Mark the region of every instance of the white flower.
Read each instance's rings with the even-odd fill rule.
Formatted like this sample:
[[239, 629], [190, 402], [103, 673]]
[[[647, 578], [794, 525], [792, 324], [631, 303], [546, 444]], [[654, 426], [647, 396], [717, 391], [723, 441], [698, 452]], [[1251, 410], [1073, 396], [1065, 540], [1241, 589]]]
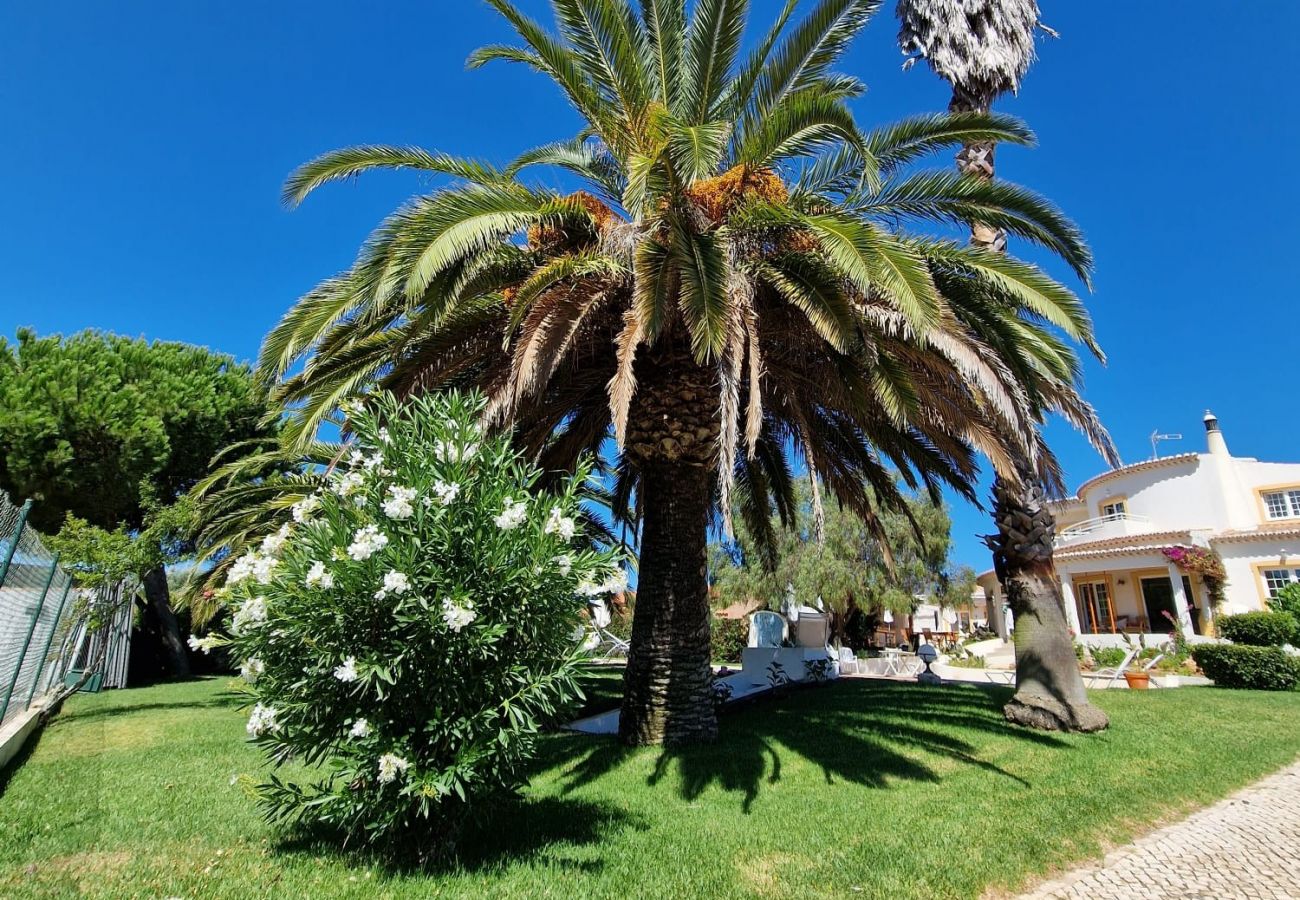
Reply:
[[606, 580], [601, 586], [602, 590], [607, 593], [620, 593], [626, 590], [628, 586], [628, 581], [626, 573], [620, 568], [617, 568], [608, 576]]
[[469, 462], [477, 454], [478, 448], [476, 442], [463, 445], [459, 445], [454, 442], [445, 442], [439, 439], [435, 441], [434, 452], [435, 458], [445, 463]]
[[388, 537], [380, 532], [377, 525], [368, 525], [356, 531], [352, 542], [347, 549], [348, 556], [355, 561], [365, 561], [388, 544]]
[[493, 519], [497, 527], [503, 530], [511, 530], [522, 524], [526, 517], [526, 507], [524, 501], [515, 501], [509, 497], [505, 497], [503, 511]]
[[569, 554], [562, 554], [554, 557], [553, 561], [557, 567], [561, 576], [567, 577], [571, 573], [573, 562], [573, 557]]
[[387, 444], [391, 443], [391, 435], [386, 427], [379, 427], [377, 434], [378, 438], [381, 443]]
[[351, 467], [356, 468], [361, 467], [365, 459], [364, 454], [358, 449], [353, 449], [349, 454], [347, 462]]
[[254, 707], [246, 727], [248, 734], [255, 737], [267, 732], [274, 732], [279, 730], [280, 724], [277, 720], [277, 710], [272, 707], [268, 707], [258, 703]]
[[348, 683], [356, 681], [358, 677], [358, 673], [356, 667], [356, 661], [354, 657], [348, 657], [342, 664], [333, 670], [333, 674], [335, 678], [344, 683]]
[[405, 574], [395, 570], [391, 570], [384, 575], [383, 585], [386, 592], [391, 592], [399, 595], [405, 593], [410, 587], [409, 577]]
[[356, 720], [352, 725], [349, 733], [351, 737], [358, 738], [363, 738], [369, 736], [371, 729], [367, 719], [362, 718]]
[[260, 625], [266, 621], [267, 613], [265, 597], [259, 596], [246, 600], [233, 617], [229, 630], [232, 634], [239, 635], [250, 625]]
[[352, 495], [362, 488], [364, 483], [364, 476], [361, 472], [353, 471], [348, 471], [339, 478], [334, 487], [335, 492], [340, 496], [345, 497]]
[[382, 509], [387, 516], [394, 519], [402, 520], [410, 518], [414, 513], [412, 502], [416, 494], [415, 489], [396, 485], [392, 485], [388, 487], [389, 498], [383, 502]]
[[450, 505], [456, 498], [460, 490], [460, 485], [456, 483], [449, 483], [439, 480], [433, 484], [433, 489], [438, 498], [440, 503], [444, 506]]
[[369, 457], [364, 458], [362, 462], [364, 469], [369, 470], [374, 470], [380, 468], [384, 460], [382, 453], [377, 451]]
[[317, 587], [325, 589], [329, 589], [333, 587], [334, 583], [334, 578], [333, 574], [327, 571], [324, 563], [320, 561], [315, 561], [309, 570], [305, 578], [305, 584], [309, 587]]
[[265, 585], [270, 583], [273, 577], [275, 567], [277, 566], [278, 562], [274, 557], [258, 555], [252, 566], [252, 574], [255, 580], [260, 584]]
[[253, 570], [253, 566], [258, 556], [256, 551], [250, 551], [234, 561], [229, 570], [225, 581], [228, 586], [234, 585], [250, 576]]
[[277, 557], [283, 549], [288, 540], [290, 533], [290, 526], [286, 523], [276, 532], [265, 537], [262, 542], [261, 547], [261, 552], [268, 557]]
[[575, 520], [564, 516], [558, 506], [553, 507], [544, 528], [544, 532], [548, 534], [558, 533], [566, 541], [571, 540], [575, 532]]
[[320, 505], [320, 498], [318, 494], [312, 494], [294, 504], [291, 508], [292, 515], [295, 521], [299, 523], [303, 523], [309, 520], [311, 516]]
[[253, 657], [241, 663], [240, 674], [243, 679], [250, 684], [255, 683], [260, 675], [264, 673], [265, 669], [264, 663], [258, 657]]
[[217, 636], [211, 635], [201, 638], [191, 635], [187, 641], [189, 648], [193, 651], [208, 654], [214, 648], [220, 645], [221, 641]]
[[577, 588], [577, 593], [588, 596], [598, 596], [608, 593], [619, 593], [627, 589], [628, 583], [626, 573], [619, 567], [611, 572], [602, 583], [596, 583], [588, 579], [584, 579]]
[[410, 765], [407, 761], [393, 754], [389, 753], [381, 756], [378, 763], [379, 774], [377, 779], [382, 783], [391, 783], [398, 777], [399, 773], [404, 774]]
[[459, 605], [449, 599], [442, 602], [442, 614], [447, 627], [458, 633], [476, 619], [477, 615], [473, 610], [472, 604], [466, 601], [464, 605]]

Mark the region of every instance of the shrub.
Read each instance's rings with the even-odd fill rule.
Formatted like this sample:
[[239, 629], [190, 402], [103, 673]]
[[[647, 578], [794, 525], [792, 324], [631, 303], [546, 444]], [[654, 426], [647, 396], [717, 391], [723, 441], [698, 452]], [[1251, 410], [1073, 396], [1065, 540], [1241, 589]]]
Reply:
[[1277, 595], [1268, 600], [1268, 608], [1274, 612], [1288, 613], [1300, 623], [1300, 583], [1293, 582], [1279, 591]]
[[732, 619], [716, 617], [712, 619], [711, 638], [711, 656], [714, 661], [732, 663], [741, 661], [742, 653], [748, 642], [749, 625], [747, 619]]
[[1243, 688], [1262, 690], [1293, 690], [1300, 682], [1300, 659], [1291, 656], [1278, 647], [1264, 647], [1239, 644], [1203, 644], [1194, 647], [1191, 654], [1206, 676], [1222, 687]]
[[1103, 647], [1090, 649], [1093, 664], [1100, 668], [1113, 668], [1123, 662], [1127, 654], [1127, 649], [1120, 647]]
[[1266, 612], [1260, 611], [1239, 614], [1225, 617], [1218, 621], [1219, 634], [1235, 643], [1261, 647], [1279, 646], [1285, 643], [1291, 643], [1296, 640], [1297, 621], [1290, 614], [1283, 612]]
[[316, 765], [312, 784], [288, 783], [273, 775], [255, 790], [270, 819], [322, 826], [426, 857], [449, 849], [458, 825], [485, 802], [519, 788], [540, 727], [578, 699], [581, 595], [619, 590], [621, 573], [612, 554], [592, 549], [576, 530], [582, 471], [551, 494], [532, 494], [539, 472], [516, 456], [504, 438], [484, 439], [476, 425], [482, 401], [456, 394], [415, 399], [401, 406], [389, 395], [349, 412], [357, 447], [330, 477], [330, 489], [297, 505], [294, 520], [232, 566], [228, 586], [234, 614], [228, 641], [255, 701], [247, 731], [278, 765], [291, 759]]

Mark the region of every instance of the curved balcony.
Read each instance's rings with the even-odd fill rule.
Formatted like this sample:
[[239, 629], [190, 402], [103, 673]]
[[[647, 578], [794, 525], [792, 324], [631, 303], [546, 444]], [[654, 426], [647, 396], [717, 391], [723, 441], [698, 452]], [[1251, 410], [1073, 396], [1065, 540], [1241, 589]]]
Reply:
[[1156, 529], [1147, 517], [1123, 513], [1092, 518], [1067, 527], [1058, 533], [1055, 540], [1055, 547], [1061, 547], [1071, 544], [1153, 533]]

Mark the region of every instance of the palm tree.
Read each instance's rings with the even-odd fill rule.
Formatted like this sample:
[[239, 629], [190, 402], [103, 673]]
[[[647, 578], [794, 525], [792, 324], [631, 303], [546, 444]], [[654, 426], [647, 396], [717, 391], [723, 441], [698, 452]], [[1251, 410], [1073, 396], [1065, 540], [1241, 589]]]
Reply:
[[[1059, 495], [1061, 487], [1033, 454], [1016, 458], [1013, 478], [1000, 471], [993, 488], [995, 522], [999, 532], [986, 538], [994, 557], [994, 567], [1014, 616], [1018, 691], [1004, 711], [1010, 720], [1037, 728], [1097, 731], [1109, 725], [1106, 715], [1088, 702], [1076, 660], [1053, 563], [1055, 521], [1048, 502], [1048, 488]], [[950, 110], [988, 113], [996, 97], [1016, 89], [1034, 59], [1034, 32], [1040, 16], [1036, 0], [898, 0], [900, 46], [925, 58], [931, 69], [953, 87]], [[1082, 403], [1074, 389], [1078, 371], [1039, 370], [1036, 365], [1021, 369], [1022, 384], [1033, 394], [1038, 411], [1060, 410], [1082, 428], [1110, 464], [1118, 464], [1118, 454], [1090, 408]], [[958, 171], [974, 180], [993, 182], [995, 141], [967, 141], [956, 157]], [[971, 218], [971, 245], [996, 252], [1006, 252], [1007, 233], [988, 218]], [[981, 329], [980, 333], [995, 344], [999, 342]], [[1004, 345], [1000, 348], [1011, 356], [1016, 351]]]
[[[641, 530], [639, 583], [620, 732], [627, 743], [699, 741], [717, 733], [710, 692], [706, 545], [711, 515], [728, 522], [734, 496], [750, 523], [792, 507], [793, 471], [802, 461], [819, 511], [822, 484], [879, 533], [876, 504], [905, 507], [897, 482], [935, 492], [944, 483], [971, 497], [980, 452], [1003, 472], [1032, 450], [1035, 410], [1013, 367], [1073, 362], [1067, 339], [1092, 342], [1087, 312], [1072, 291], [1025, 262], [901, 229], [899, 223], [988, 221], [1052, 252], [1086, 275], [1091, 256], [1076, 228], [1040, 196], [1016, 186], [908, 168], [928, 152], [977, 140], [1030, 144], [1029, 130], [1010, 117], [967, 112], [920, 116], [864, 134], [846, 106], [864, 87], [832, 67], [878, 5], [877, 0], [820, 0], [794, 25], [792, 1], [745, 54], [745, 0], [699, 0], [689, 16], [683, 0], [555, 0], [556, 32], [549, 32], [505, 0], [489, 0], [523, 42], [477, 50], [470, 66], [505, 59], [548, 75], [587, 123], [577, 137], [526, 152], [504, 167], [408, 147], [363, 146], [329, 153], [301, 167], [286, 184], [285, 200], [295, 205], [318, 186], [375, 168], [409, 168], [451, 177], [455, 183], [416, 198], [378, 227], [351, 268], [303, 296], [265, 340], [259, 365], [292, 415], [289, 438], [307, 442], [343, 400], [378, 385], [406, 395], [455, 387], [481, 389], [489, 398], [488, 425], [511, 429], [518, 446], [548, 469], [569, 470], [613, 435], [617, 448], [615, 502], [634, 503]], [[537, 165], [562, 170], [583, 186], [566, 196], [525, 183], [521, 177]], [[976, 320], [1018, 352], [1007, 360], [968, 323]]]

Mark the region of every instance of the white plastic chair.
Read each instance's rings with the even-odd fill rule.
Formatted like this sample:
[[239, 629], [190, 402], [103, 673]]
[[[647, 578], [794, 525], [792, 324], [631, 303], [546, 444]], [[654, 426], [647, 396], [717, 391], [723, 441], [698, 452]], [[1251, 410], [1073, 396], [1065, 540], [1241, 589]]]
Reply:
[[838, 653], [839, 670], [841, 674], [856, 674], [858, 667], [857, 660], [853, 650], [845, 646], [841, 646]]
[[1100, 669], [1095, 671], [1091, 674], [1094, 679], [1101, 678], [1110, 678], [1105, 686], [1107, 689], [1112, 688], [1132, 662], [1136, 656], [1138, 651], [1135, 649], [1129, 649], [1121, 663], [1117, 666]]
[[592, 627], [599, 639], [596, 649], [605, 652], [598, 654], [606, 657], [619, 656], [626, 657], [630, 648], [630, 643], [609, 632], [608, 628], [612, 621], [610, 610], [603, 599], [593, 599], [589, 604]]
[[[1167, 655], [1161, 652], [1147, 662], [1142, 667], [1141, 671], [1148, 673], [1150, 675], [1155, 666]], [[1161, 686], [1152, 678], [1150, 685], [1151, 688], [1158, 688]]]

